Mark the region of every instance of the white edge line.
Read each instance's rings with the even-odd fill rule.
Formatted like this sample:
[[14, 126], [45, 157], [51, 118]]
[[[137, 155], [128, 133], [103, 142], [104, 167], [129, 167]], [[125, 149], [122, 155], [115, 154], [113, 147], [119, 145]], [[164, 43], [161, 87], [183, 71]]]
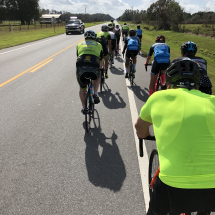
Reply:
[[[133, 91], [130, 87], [130, 82], [127, 78], [126, 80], [126, 84], [128, 96], [130, 107], [132, 121], [132, 125], [135, 139], [137, 154], [139, 164], [141, 179], [143, 191], [143, 194], [145, 202], [145, 208], [147, 213], [148, 210], [150, 197], [149, 196], [148, 176], [148, 165], [149, 163], [147, 151], [145, 146], [145, 142], [143, 139], [143, 150], [144, 156], [141, 158], [139, 155], [139, 140], [136, 134], [136, 131], [134, 125], [135, 124], [139, 114], [138, 113], [135, 100]], [[125, 60], [123, 59], [124, 72], [126, 73], [125, 64]], [[122, 50], [123, 48], [122, 43], [122, 39], [121, 42], [121, 57], [122, 55]]]

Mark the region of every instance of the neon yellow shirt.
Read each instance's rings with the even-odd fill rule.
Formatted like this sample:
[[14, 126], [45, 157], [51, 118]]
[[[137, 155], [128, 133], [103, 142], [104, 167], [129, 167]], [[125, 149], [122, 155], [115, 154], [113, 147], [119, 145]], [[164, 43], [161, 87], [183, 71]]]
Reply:
[[162, 91], [158, 91], [151, 96], [141, 110], [140, 117], [143, 120], [153, 123], [153, 126], [156, 139], [156, 143], [159, 155], [160, 169], [160, 174], [159, 176], [162, 182], [170, 186], [178, 188], [187, 188], [192, 189], [205, 188], [215, 188], [215, 96], [208, 95], [196, 90], [181, 89], [173, 89]]

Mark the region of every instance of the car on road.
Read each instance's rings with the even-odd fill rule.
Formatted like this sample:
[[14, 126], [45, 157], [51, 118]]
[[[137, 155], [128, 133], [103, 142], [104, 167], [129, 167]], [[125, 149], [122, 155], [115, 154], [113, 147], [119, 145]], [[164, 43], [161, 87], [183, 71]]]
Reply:
[[65, 28], [66, 34], [67, 36], [70, 32], [72, 34], [73, 32], [77, 32], [81, 34], [85, 32], [85, 27], [84, 23], [80, 20], [78, 19], [74, 19], [76, 20], [68, 20], [70, 21], [66, 24]]

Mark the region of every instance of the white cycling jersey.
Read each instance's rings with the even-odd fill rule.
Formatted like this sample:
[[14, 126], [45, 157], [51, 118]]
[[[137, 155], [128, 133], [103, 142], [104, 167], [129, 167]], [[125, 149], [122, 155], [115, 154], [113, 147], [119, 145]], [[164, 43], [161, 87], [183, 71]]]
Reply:
[[107, 32], [111, 35], [111, 40], [116, 39], [115, 33], [114, 33], [111, 31]]

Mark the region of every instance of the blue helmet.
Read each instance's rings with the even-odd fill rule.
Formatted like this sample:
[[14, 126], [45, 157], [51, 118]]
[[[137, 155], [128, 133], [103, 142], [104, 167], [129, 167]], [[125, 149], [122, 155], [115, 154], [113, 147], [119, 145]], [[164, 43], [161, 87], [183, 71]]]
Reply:
[[181, 51], [185, 54], [191, 54], [195, 55], [197, 51], [197, 47], [195, 43], [191, 41], [189, 41], [184, 43], [183, 43], [181, 47]]
[[84, 35], [85, 39], [91, 39], [89, 38], [93, 39], [96, 39], [96, 35], [94, 31], [90, 30], [88, 31], [86, 31]]

